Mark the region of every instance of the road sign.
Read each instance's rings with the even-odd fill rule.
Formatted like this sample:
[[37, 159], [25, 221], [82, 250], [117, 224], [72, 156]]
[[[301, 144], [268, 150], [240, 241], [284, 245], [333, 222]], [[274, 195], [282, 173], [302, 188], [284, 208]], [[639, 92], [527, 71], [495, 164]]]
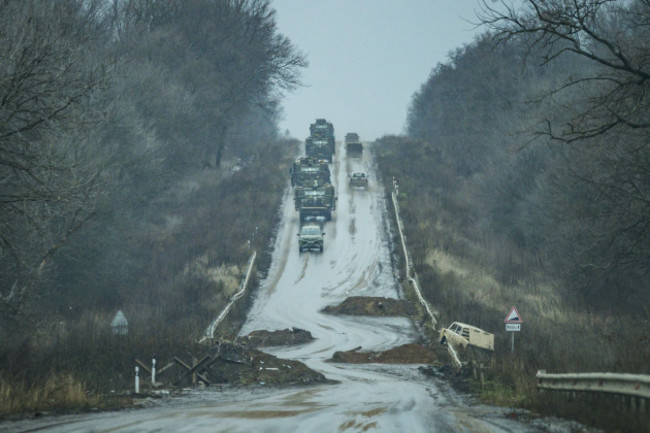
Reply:
[[521, 317], [516, 308], [514, 305], [506, 317], [505, 322], [506, 323], [516, 323], [520, 324], [524, 322], [523, 321]]
[[520, 315], [515, 306], [513, 306], [508, 314], [505, 319], [506, 327], [506, 331], [513, 332], [511, 335], [511, 352], [514, 353], [514, 332], [519, 331], [521, 330], [521, 325], [523, 321]]

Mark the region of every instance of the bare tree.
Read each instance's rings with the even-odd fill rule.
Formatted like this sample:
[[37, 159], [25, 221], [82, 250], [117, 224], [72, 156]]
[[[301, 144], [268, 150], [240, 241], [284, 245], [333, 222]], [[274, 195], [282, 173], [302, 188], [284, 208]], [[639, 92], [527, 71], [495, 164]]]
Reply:
[[501, 41], [517, 38], [525, 40], [529, 47], [529, 53], [539, 57], [542, 63], [548, 64], [562, 56], [574, 55], [583, 60], [589, 66], [572, 75], [545, 96], [556, 97], [562, 93], [568, 93], [570, 117], [547, 118], [544, 122], [545, 127], [539, 132], [554, 139], [569, 142], [597, 136], [614, 129], [646, 130], [650, 128], [650, 40], [650, 0], [621, 1], [617, 0], [524, 0], [516, 6], [502, 0], [498, 6], [484, 1], [479, 19], [490, 27], [496, 40]]
[[[255, 109], [267, 110], [273, 117], [277, 108], [277, 101], [283, 91], [294, 89], [299, 83], [300, 70], [307, 64], [304, 55], [297, 51], [291, 42], [277, 31], [275, 13], [269, 0], [195, 0], [181, 3], [146, 0], [115, 0], [112, 5], [124, 51], [131, 50], [134, 57], [146, 55], [148, 59], [156, 59], [175, 72], [186, 85], [191, 86], [191, 95], [206, 117], [205, 126], [208, 130], [196, 133], [206, 138], [205, 148], [209, 148], [212, 155], [209, 165], [220, 164], [231, 127], [242, 116]], [[148, 44], [133, 43], [144, 39]], [[164, 43], [164, 48], [157, 46]]]
[[25, 297], [41, 276], [53, 254], [65, 244], [70, 235], [80, 228], [92, 213], [92, 201], [97, 194], [102, 162], [93, 157], [95, 147], [89, 129], [82, 126], [94, 122], [93, 91], [101, 84], [104, 74], [101, 68], [93, 63], [94, 58], [89, 51], [89, 28], [80, 23], [88, 17], [92, 4], [70, 0], [54, 3], [30, 1], [0, 1], [0, 13], [3, 17], [3, 24], [0, 28], [0, 65], [4, 72], [0, 77], [0, 261], [4, 272], [0, 276], [0, 301], [13, 313], [18, 312]]
[[[649, 272], [648, 253], [650, 249], [649, 191], [650, 179], [648, 173], [650, 122], [650, 0], [619, 1], [615, 0], [523, 0], [516, 6], [504, 1], [497, 5], [484, 2], [480, 19], [490, 27], [497, 42], [517, 40], [527, 46], [527, 61], [537, 59], [550, 70], [562, 63], [569, 66], [556, 76], [556, 81], [533, 102], [539, 102], [537, 116], [530, 121], [539, 125], [532, 136], [562, 143], [554, 149], [556, 157], [548, 163], [549, 171], [539, 182], [539, 203], [531, 205], [541, 208], [539, 226], [544, 234], [539, 238], [548, 240], [553, 272], [592, 303], [601, 306], [623, 305], [634, 306], [648, 299], [640, 290]], [[581, 143], [573, 147], [568, 143]]]

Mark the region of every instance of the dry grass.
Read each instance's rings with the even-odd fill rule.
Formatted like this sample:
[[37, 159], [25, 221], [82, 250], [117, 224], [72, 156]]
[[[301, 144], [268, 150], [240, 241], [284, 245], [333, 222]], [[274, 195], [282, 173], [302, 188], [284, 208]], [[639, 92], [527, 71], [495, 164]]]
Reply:
[[59, 374], [53, 374], [42, 383], [26, 384], [28, 383], [0, 379], [0, 415], [14, 413], [21, 413], [41, 411], [53, 411], [61, 409], [82, 408], [96, 405], [99, 401], [98, 397], [86, 395], [86, 385], [71, 375]]
[[[425, 295], [442, 316], [443, 326], [454, 320], [473, 324], [495, 334], [495, 351], [486, 386], [481, 390], [483, 398], [490, 403], [511, 406], [525, 406], [557, 415], [577, 418], [584, 422], [608, 427], [616, 426], [616, 419], [608, 416], [612, 411], [605, 398], [598, 403], [602, 417], [580, 409], [586, 405], [557, 403], [562, 398], [549, 394], [540, 394], [536, 388], [535, 372], [540, 368], [552, 372], [580, 372], [603, 371], [647, 373], [649, 326], [630, 317], [594, 312], [563, 298], [566, 291], [553, 285], [550, 278], [544, 279], [529, 272], [526, 278], [504, 278], [517, 281], [509, 285], [495, 275], [499, 257], [509, 254], [506, 244], [485, 239], [472, 241], [452, 233], [453, 229], [444, 230], [438, 222], [435, 232], [419, 233], [437, 241], [428, 243], [424, 259], [417, 268]], [[522, 331], [515, 336], [515, 353], [511, 354], [510, 334], [504, 330], [504, 319], [512, 305], [516, 306], [523, 318]], [[445, 240], [441, 241], [439, 232], [445, 232]], [[634, 416], [628, 413], [627, 418], [634, 420]]]

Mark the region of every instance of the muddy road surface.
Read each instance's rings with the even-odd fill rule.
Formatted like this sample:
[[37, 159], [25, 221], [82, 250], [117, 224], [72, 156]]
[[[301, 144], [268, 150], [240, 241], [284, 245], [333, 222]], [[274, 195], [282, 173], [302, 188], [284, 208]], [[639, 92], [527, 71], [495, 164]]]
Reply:
[[[292, 201], [291, 190], [286, 193], [271, 269], [262, 284], [241, 335], [260, 330], [304, 329], [312, 334], [314, 341], [295, 346], [261, 348], [266, 352], [281, 358], [301, 361], [337, 383], [274, 388], [261, 382], [253, 388], [220, 390], [213, 388], [192, 391], [186, 395], [148, 408], [107, 413], [66, 416], [0, 424], [0, 431], [25, 432], [283, 432], [518, 432], [539, 431], [535, 426], [505, 417], [506, 410], [482, 406], [473, 408], [469, 401], [452, 390], [442, 381], [420, 374], [417, 365], [335, 363], [328, 361], [336, 351], [349, 351], [360, 346], [362, 351], [381, 351], [416, 341], [420, 335], [407, 318], [333, 315], [320, 312], [325, 307], [339, 304], [351, 296], [400, 298], [400, 289], [390, 258], [391, 250], [386, 211], [387, 203], [378, 181], [370, 154], [366, 150], [360, 159], [347, 159], [343, 146], [339, 145], [331, 169], [338, 200], [332, 220], [324, 224], [325, 238], [324, 252], [299, 252], [297, 236], [300, 222]], [[368, 189], [353, 189], [348, 186], [348, 175], [354, 171], [366, 171], [371, 176]]]

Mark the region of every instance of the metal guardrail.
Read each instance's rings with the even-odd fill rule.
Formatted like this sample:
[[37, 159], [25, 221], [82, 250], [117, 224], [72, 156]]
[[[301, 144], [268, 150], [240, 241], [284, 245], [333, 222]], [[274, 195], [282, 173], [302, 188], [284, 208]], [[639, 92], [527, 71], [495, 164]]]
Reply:
[[397, 196], [399, 192], [398, 184], [394, 178], [393, 180], [393, 191], [391, 195], [396, 218], [397, 226], [400, 237], [401, 243], [406, 265], [406, 276], [410, 283], [413, 287], [417, 297], [431, 319], [434, 329], [437, 327], [437, 320], [436, 316], [428, 303], [422, 295], [417, 278], [417, 276], [413, 268], [413, 264], [407, 249], [405, 237], [403, 230], [403, 224], [399, 212], [399, 206], [397, 200]]
[[214, 338], [214, 332], [219, 324], [223, 321], [232, 307], [235, 301], [242, 297], [247, 287], [250, 277], [252, 269], [256, 259], [256, 251], [254, 251], [249, 260], [248, 268], [245, 277], [244, 281], [241, 283], [240, 290], [232, 296], [230, 300], [224, 309], [214, 321], [210, 324], [206, 330], [206, 334], [205, 338], [211, 339]]
[[536, 375], [537, 381], [537, 388], [551, 390], [585, 392], [595, 392], [612, 394], [650, 399], [650, 375], [625, 374], [615, 373], [580, 373], [548, 374], [543, 370], [539, 370]]

